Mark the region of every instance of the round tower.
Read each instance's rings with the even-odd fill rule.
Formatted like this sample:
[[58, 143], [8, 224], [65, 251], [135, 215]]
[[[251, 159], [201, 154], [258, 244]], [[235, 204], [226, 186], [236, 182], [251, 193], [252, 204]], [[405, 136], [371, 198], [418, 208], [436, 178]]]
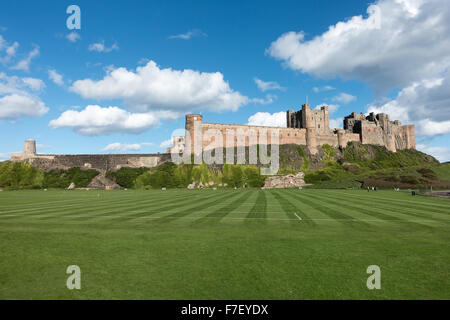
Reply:
[[345, 135], [345, 130], [341, 129], [339, 129], [337, 130], [338, 144], [339, 148], [345, 148], [347, 145], [347, 139]]
[[302, 107], [302, 116], [304, 120], [306, 131], [306, 143], [309, 150], [311, 154], [316, 154], [317, 152], [316, 130], [315, 125], [314, 117], [311, 111], [310, 106], [309, 104], [304, 104]]
[[36, 144], [35, 140], [34, 140], [29, 139], [25, 141], [24, 148], [24, 154], [33, 155], [37, 154], [36, 153]]
[[393, 134], [388, 134], [387, 137], [387, 146], [386, 146], [388, 150], [392, 152], [396, 152], [396, 149], [395, 138]]
[[186, 148], [190, 144], [190, 153], [198, 154], [202, 152], [202, 143], [203, 139], [202, 130], [202, 115], [198, 114], [187, 114], [185, 120], [185, 130], [186, 128], [185, 144]]

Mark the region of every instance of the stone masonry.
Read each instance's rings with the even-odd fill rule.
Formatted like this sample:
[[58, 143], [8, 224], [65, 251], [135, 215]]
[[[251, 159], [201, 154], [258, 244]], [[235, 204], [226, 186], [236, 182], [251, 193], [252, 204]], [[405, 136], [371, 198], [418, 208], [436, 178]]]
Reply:
[[[317, 147], [326, 144], [335, 147], [345, 148], [350, 141], [355, 141], [363, 143], [384, 146], [392, 152], [405, 149], [415, 149], [415, 142], [414, 125], [402, 125], [398, 120], [390, 122], [388, 114], [381, 113], [376, 115], [372, 113], [368, 115], [352, 113], [344, 119], [344, 129], [333, 129], [329, 127], [329, 106], [323, 106], [318, 110], [311, 109], [309, 104], [304, 104], [301, 110], [295, 112], [289, 109], [286, 114], [286, 127], [273, 127], [227, 124], [219, 124], [202, 122], [203, 118], [201, 114], [192, 114], [186, 115], [185, 129], [188, 134], [184, 137], [174, 137], [174, 147], [169, 149], [168, 153], [179, 152], [190, 145], [190, 152], [193, 153], [195, 144], [201, 141], [202, 150], [217, 147], [216, 137], [223, 137], [222, 146], [247, 146], [257, 144], [265, 144], [278, 143], [272, 140], [271, 132], [277, 130], [279, 134], [278, 145], [291, 144], [306, 145], [312, 154], [317, 154]], [[234, 132], [234, 137], [229, 138], [228, 132]]]

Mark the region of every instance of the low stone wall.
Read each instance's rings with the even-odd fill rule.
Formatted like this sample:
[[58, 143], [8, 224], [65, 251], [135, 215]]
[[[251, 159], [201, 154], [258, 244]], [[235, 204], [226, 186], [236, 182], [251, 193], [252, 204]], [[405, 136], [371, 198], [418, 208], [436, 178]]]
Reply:
[[91, 168], [103, 171], [112, 170], [117, 170], [123, 167], [134, 167], [132, 168], [145, 167], [151, 168], [160, 164], [171, 160], [170, 154], [104, 154], [56, 155], [40, 155], [38, 154], [12, 158], [13, 161], [20, 161], [28, 163], [39, 169], [47, 171], [53, 169], [68, 169], [74, 167], [86, 168], [87, 169]]

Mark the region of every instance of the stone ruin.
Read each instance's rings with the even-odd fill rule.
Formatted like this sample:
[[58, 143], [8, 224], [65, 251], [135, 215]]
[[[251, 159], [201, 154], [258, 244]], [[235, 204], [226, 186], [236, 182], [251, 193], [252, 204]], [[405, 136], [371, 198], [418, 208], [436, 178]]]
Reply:
[[304, 178], [304, 172], [300, 172], [296, 174], [270, 176], [266, 178], [265, 182], [264, 189], [281, 188], [299, 188], [305, 185]]

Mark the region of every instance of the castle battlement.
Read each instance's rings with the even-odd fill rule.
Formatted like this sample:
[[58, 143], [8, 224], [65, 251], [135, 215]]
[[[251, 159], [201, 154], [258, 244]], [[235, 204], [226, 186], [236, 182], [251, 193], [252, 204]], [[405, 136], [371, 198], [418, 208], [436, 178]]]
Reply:
[[[370, 113], [368, 116], [354, 112], [344, 119], [344, 129], [329, 128], [329, 106], [323, 106], [319, 109], [311, 109], [310, 104], [303, 104], [301, 110], [295, 111], [289, 109], [286, 113], [286, 127], [276, 127], [224, 124], [204, 123], [202, 115], [196, 114], [186, 115], [185, 129], [189, 134], [189, 140], [185, 137], [174, 137], [174, 147], [167, 149], [169, 153], [185, 149], [185, 144], [190, 142], [190, 149], [193, 153], [195, 143], [201, 142], [202, 149], [206, 150], [216, 143], [217, 131], [223, 138], [222, 146], [230, 146], [226, 138], [228, 132], [234, 131], [233, 143], [235, 147], [240, 146], [248, 146], [260, 143], [260, 131], [267, 135], [263, 140], [266, 144], [277, 143], [281, 145], [288, 144], [306, 145], [312, 154], [317, 153], [317, 147], [326, 144], [336, 147], [345, 148], [350, 141], [356, 141], [365, 144], [371, 144], [384, 146], [389, 150], [394, 152], [404, 149], [415, 149], [414, 125], [403, 125], [398, 120], [390, 121], [388, 115], [383, 113], [378, 114]], [[279, 141], [271, 141], [270, 135], [272, 130], [277, 130]]]

